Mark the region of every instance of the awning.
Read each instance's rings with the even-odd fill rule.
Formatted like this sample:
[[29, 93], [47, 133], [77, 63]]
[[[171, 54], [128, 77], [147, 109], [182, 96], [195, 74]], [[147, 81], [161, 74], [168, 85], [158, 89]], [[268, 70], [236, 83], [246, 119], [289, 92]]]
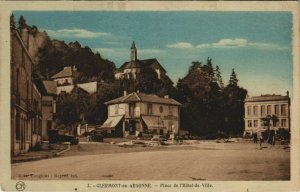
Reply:
[[123, 115], [121, 116], [108, 117], [108, 118], [103, 124], [100, 128], [107, 128], [105, 129], [109, 128], [112, 129], [110, 128], [115, 128], [118, 123], [120, 122], [123, 117]]
[[155, 129], [164, 128], [164, 124], [160, 117], [150, 116], [142, 116], [143, 121], [144, 121], [148, 128], [149, 129]]

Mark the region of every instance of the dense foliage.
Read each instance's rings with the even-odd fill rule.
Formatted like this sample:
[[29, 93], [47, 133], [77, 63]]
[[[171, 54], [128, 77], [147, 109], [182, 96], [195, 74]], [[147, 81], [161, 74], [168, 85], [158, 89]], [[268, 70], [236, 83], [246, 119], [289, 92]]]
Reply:
[[212, 61], [209, 57], [205, 65], [200, 62], [193, 62], [186, 76], [178, 81], [177, 87], [178, 91], [178, 99], [183, 105], [181, 109], [181, 128], [186, 129], [197, 135], [201, 135], [209, 137], [216, 137], [218, 134], [223, 135], [232, 135], [241, 134], [244, 129], [244, 122], [243, 118], [244, 110], [244, 104], [243, 102], [246, 96], [247, 91], [237, 85], [238, 79], [233, 68], [228, 85], [224, 87], [219, 66], [213, 67]]

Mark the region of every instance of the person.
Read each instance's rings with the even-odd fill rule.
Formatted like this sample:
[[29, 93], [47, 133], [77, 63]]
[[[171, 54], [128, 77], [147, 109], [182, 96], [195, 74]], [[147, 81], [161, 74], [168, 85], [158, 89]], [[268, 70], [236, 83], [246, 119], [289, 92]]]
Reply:
[[275, 134], [273, 134], [272, 139], [272, 145], [275, 145]]
[[179, 137], [180, 136], [176, 135], [176, 142], [178, 145], [179, 141]]
[[257, 137], [257, 133], [253, 133], [253, 142], [256, 143], [257, 143], [258, 138]]
[[168, 130], [166, 134], [166, 139], [169, 139], [170, 137], [170, 132]]
[[258, 134], [260, 146], [260, 149], [262, 149], [263, 137], [262, 133], [261, 132], [257, 132], [260, 134]]

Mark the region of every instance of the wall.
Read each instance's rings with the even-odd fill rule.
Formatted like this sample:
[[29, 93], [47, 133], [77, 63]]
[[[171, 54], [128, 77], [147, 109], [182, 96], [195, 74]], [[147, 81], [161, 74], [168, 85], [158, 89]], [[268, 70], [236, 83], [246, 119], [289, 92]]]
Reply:
[[[108, 108], [108, 113], [109, 115], [107, 116], [118, 116], [128, 114], [129, 109], [128, 108], [128, 104], [124, 104], [124, 103], [122, 104], [117, 104], [109, 105]], [[118, 113], [115, 113], [115, 109], [117, 105], [118, 107]]]
[[73, 78], [71, 77], [65, 77], [63, 78], [62, 78], [52, 79], [57, 82], [57, 86], [64, 86], [73, 85]]
[[27, 52], [29, 39], [28, 31], [22, 32], [22, 36], [17, 32], [14, 29], [11, 34], [11, 130], [11, 154], [14, 155], [24, 152], [28, 151], [32, 144], [31, 140], [33, 132], [33, 130], [40, 130], [39, 123], [41, 119], [41, 96], [39, 90], [35, 86], [32, 80], [32, 72], [34, 64], [30, 55], [28, 51]]
[[[54, 114], [56, 113], [55, 108], [56, 110], [56, 104], [55, 100], [53, 96], [42, 96], [42, 132], [41, 137], [42, 135], [42, 140], [48, 140], [48, 131], [49, 129], [53, 129], [55, 127]], [[51, 121], [51, 125], [48, 129], [48, 121]]]
[[83, 89], [89, 93], [90, 94], [97, 92], [97, 82], [91, 82], [87, 83], [77, 84], [77, 86]]
[[[289, 113], [290, 108], [288, 99], [284, 101], [275, 101], [255, 102], [246, 102], [245, 105], [245, 130], [249, 132], [253, 130], [263, 126], [263, 121], [260, 119], [266, 117], [266, 115], [276, 115], [279, 120], [278, 124], [274, 126], [273, 124], [272, 126], [272, 120], [270, 123], [272, 128], [273, 127], [289, 129], [290, 125], [289, 124], [290, 120]], [[281, 111], [281, 107], [282, 105], [286, 105], [286, 114], [282, 114]], [[279, 113], [275, 114], [275, 105], [279, 105]], [[265, 106], [265, 114], [261, 114], [261, 106]], [[271, 113], [267, 114], [267, 106], [270, 105], [271, 107]], [[258, 114], [254, 115], [254, 110], [253, 106], [257, 106], [257, 113]], [[286, 122], [286, 126], [282, 126], [282, 122], [284, 118]], [[258, 121], [258, 126], [254, 127], [254, 120]], [[252, 127], [248, 126], [248, 121], [252, 121]], [[251, 107], [251, 112], [249, 115], [248, 112], [248, 107]]]
[[74, 85], [70, 85], [66, 86], [58, 86], [57, 89], [57, 95], [61, 93], [62, 92], [70, 93], [73, 89], [74, 87]]

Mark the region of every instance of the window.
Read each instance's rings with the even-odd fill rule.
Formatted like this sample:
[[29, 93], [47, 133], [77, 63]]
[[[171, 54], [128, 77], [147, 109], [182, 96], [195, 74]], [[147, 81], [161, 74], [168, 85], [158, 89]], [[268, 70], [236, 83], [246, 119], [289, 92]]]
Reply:
[[152, 104], [147, 104], [147, 114], [152, 114]]
[[282, 104], [281, 107], [281, 115], [287, 115], [287, 105], [286, 104]]
[[258, 127], [258, 120], [254, 120], [254, 127]]
[[160, 106], [159, 110], [161, 114], [163, 111], [163, 106]]
[[251, 114], [252, 108], [252, 106], [248, 106], [247, 108], [247, 112], [248, 116], [251, 116], [252, 112]]
[[271, 115], [271, 105], [267, 105], [267, 114], [270, 115]]
[[281, 126], [283, 127], [287, 127], [287, 120], [286, 119], [282, 119], [281, 122]]
[[16, 132], [16, 140], [20, 140], [20, 132], [21, 126], [20, 128], [21, 124], [20, 126], [20, 119], [21, 121], [20, 117], [20, 113], [18, 112], [17, 111], [16, 118], [16, 130], [15, 128]]
[[264, 116], [266, 113], [265, 109], [265, 105], [262, 105], [261, 108], [261, 116]]
[[256, 116], [258, 115], [258, 107], [257, 106], [253, 106], [253, 115]]
[[172, 116], [173, 114], [173, 106], [168, 106], [169, 111], [169, 115]]
[[119, 104], [115, 104], [115, 114], [119, 114]]
[[248, 120], [248, 127], [252, 127], [252, 120]]
[[279, 105], [275, 105], [275, 115], [279, 115]]

